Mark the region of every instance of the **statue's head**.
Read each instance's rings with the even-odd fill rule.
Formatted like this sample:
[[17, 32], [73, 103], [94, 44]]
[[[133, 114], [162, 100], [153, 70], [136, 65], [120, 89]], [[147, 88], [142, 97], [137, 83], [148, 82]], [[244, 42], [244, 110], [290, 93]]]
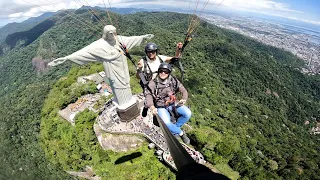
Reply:
[[106, 25], [103, 30], [102, 38], [107, 41], [113, 41], [116, 39], [114, 39], [116, 35], [116, 28], [114, 26], [110, 25]]

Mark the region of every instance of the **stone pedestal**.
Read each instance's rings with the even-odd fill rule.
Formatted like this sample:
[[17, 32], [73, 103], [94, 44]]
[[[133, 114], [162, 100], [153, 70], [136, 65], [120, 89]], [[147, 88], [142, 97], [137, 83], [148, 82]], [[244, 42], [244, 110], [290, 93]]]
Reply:
[[125, 109], [117, 109], [118, 114], [120, 118], [120, 121], [124, 122], [128, 122], [134, 119], [139, 116], [140, 112], [140, 109], [139, 111], [137, 100], [136, 102], [127, 108]]

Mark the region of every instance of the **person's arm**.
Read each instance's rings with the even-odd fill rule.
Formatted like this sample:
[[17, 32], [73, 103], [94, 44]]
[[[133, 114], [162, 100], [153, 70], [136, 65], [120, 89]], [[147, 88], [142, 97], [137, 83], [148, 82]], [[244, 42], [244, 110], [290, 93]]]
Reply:
[[166, 58], [162, 59], [167, 63], [170, 63], [173, 57], [167, 56], [163, 56]]
[[181, 49], [183, 45], [180, 41], [178, 44], [177, 42], [175, 56], [173, 57], [166, 57], [165, 62], [170, 63], [173, 59], [177, 59], [178, 60], [180, 58], [181, 54], [180, 49]]
[[154, 106], [153, 96], [152, 92], [153, 92], [155, 88], [155, 84], [153, 80], [151, 80], [148, 84], [148, 88], [145, 88], [144, 96], [145, 96], [146, 103], [146, 107], [150, 108], [150, 107]]
[[180, 51], [183, 45], [183, 43], [182, 42], [178, 42], [176, 46], [176, 50], [175, 57], [181, 57], [181, 51]]
[[150, 109], [154, 115], [158, 113], [153, 100], [153, 96], [152, 92], [154, 92], [155, 86], [155, 84], [153, 80], [151, 80], [148, 85], [149, 88], [146, 88], [145, 91], [146, 107], [150, 108]]
[[140, 71], [141, 72], [143, 68], [144, 64], [143, 63], [143, 59], [142, 59], [138, 62], [137, 66], [138, 70], [137, 68], [136, 77], [138, 79], [140, 79], [139, 72]]
[[178, 82], [178, 89], [180, 93], [181, 91], [182, 95], [182, 99], [177, 103], [180, 105], [184, 105], [186, 102], [188, 98], [188, 93], [186, 89], [183, 85], [179, 80], [177, 80]]

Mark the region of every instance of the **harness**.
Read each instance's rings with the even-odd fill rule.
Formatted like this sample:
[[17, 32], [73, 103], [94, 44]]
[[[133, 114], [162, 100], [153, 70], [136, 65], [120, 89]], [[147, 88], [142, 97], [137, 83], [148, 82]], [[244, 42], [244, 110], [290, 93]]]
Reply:
[[[158, 78], [155, 82], [155, 90], [152, 94], [154, 102], [154, 105], [158, 108], [166, 108], [169, 113], [171, 117], [171, 122], [174, 123], [176, 122], [180, 115], [178, 113], [174, 103], [175, 103], [176, 99], [175, 95], [179, 91], [178, 84], [178, 79], [170, 75], [168, 78], [171, 78], [169, 83], [167, 84], [163, 87], [159, 87], [159, 83]], [[160, 96], [159, 93], [161, 89], [168, 88], [169, 86], [172, 93], [173, 94], [167, 94]], [[166, 101], [164, 106], [157, 106], [157, 100], [162, 99], [164, 99], [169, 96], [170, 100]], [[172, 110], [171, 110], [167, 107], [172, 106]]]
[[[177, 78], [170, 75], [168, 80], [170, 80], [171, 81], [164, 86], [163, 87], [159, 87], [159, 83], [158, 78], [155, 82], [155, 88], [154, 92], [151, 92], [153, 97], [154, 102], [155, 106], [157, 104], [156, 102], [161, 99], [165, 99], [166, 97], [170, 97], [170, 101], [167, 101], [165, 106], [160, 107], [163, 108], [165, 108], [173, 104], [174, 104], [175, 100], [175, 94], [177, 94], [179, 90], [178, 83], [178, 82]], [[160, 90], [163, 89], [168, 88], [169, 86], [172, 93], [172, 94], [159, 95]]]
[[[151, 80], [154, 73], [158, 73], [158, 71], [152, 72], [152, 71], [148, 63], [147, 64], [147, 59], [145, 55], [143, 58], [144, 64], [144, 68], [143, 73], [145, 77], [146, 80], [149, 81]], [[160, 59], [160, 63], [161, 63], [165, 62], [159, 57], [161, 56], [155, 56], [158, 57]], [[148, 73], [147, 68], [148, 66], [149, 71]]]

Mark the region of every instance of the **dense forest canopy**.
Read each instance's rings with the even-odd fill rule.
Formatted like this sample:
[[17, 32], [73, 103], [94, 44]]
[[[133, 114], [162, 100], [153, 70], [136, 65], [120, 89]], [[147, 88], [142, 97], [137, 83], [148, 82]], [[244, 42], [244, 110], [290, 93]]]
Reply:
[[[188, 102], [193, 114], [189, 124], [194, 128], [188, 132], [195, 148], [222, 173], [233, 179], [320, 179], [318, 171], [320, 166], [319, 141], [318, 136], [310, 135], [308, 131], [320, 117], [320, 77], [303, 75], [298, 69], [303, 66], [303, 62], [292, 54], [273, 47], [264, 45], [251, 39], [230, 31], [222, 29], [202, 21], [192, 41], [185, 50], [182, 60], [186, 71], [184, 83], [190, 94]], [[93, 166], [99, 176], [106, 179], [119, 179], [118, 173], [125, 179], [131, 177], [136, 179], [151, 178], [174, 178], [173, 172], [157, 161], [150, 150], [143, 146], [138, 150], [144, 154], [131, 164], [117, 169], [113, 164], [115, 159], [127, 154], [102, 151], [93, 135], [92, 124], [97, 114], [87, 111], [78, 115], [76, 126], [72, 127], [57, 115], [57, 110], [74, 101], [82, 94], [95, 91], [92, 86], [74, 88], [72, 84], [76, 81], [77, 76], [102, 70], [101, 65], [93, 64], [79, 66], [68, 63], [40, 72], [31, 62], [35, 58], [44, 63], [69, 54], [100, 38], [101, 28], [96, 21], [92, 27], [85, 27], [69, 16], [59, 14], [50, 19], [55, 21], [55, 25], [51, 27], [30, 44], [15, 47], [0, 58], [0, 126], [0, 156], [4, 163], [0, 163], [1, 170], [0, 179], [38, 179], [42, 176], [46, 179], [64, 179], [71, 178], [63, 171], [82, 170], [87, 165]], [[156, 35], [151, 41], [159, 45], [161, 54], [174, 55], [175, 43], [183, 41], [188, 24], [188, 15], [168, 12], [160, 13], [139, 13], [127, 15], [112, 14], [120, 35], [138, 35], [151, 33]], [[143, 46], [131, 50], [131, 54], [137, 59], [143, 54]], [[85, 10], [75, 12], [81, 17], [91, 21], [91, 15]], [[141, 92], [133, 76], [132, 82], [134, 92]], [[121, 169], [128, 172], [130, 177], [120, 173]], [[132, 65], [130, 74], [134, 76], [134, 69]], [[306, 120], [310, 121], [310, 125], [303, 125]], [[106, 13], [101, 12], [105, 18]]]

